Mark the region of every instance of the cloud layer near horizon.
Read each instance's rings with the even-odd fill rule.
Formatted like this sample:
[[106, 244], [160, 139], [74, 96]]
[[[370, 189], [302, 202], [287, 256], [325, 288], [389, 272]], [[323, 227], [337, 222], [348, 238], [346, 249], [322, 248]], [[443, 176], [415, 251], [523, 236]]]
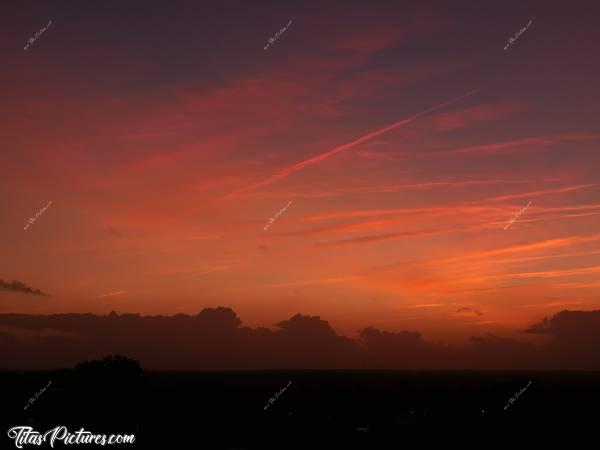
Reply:
[[82, 360], [102, 358], [108, 354], [121, 353], [140, 361], [144, 368], [161, 370], [266, 369], [556, 369], [600, 370], [600, 311], [563, 311], [528, 327], [524, 332], [550, 337], [545, 343], [537, 344], [489, 335], [471, 337], [466, 347], [451, 347], [425, 341], [417, 331], [388, 332], [372, 327], [363, 328], [357, 340], [339, 336], [326, 320], [319, 317], [298, 314], [277, 323], [274, 329], [241, 327], [242, 322], [231, 308], [218, 307], [205, 309], [195, 316], [180, 314], [173, 316], [146, 316], [112, 313], [106, 316], [67, 314], [44, 316], [13, 314], [0, 314], [0, 351], [3, 355], [0, 368], [41, 369], [69, 367]]

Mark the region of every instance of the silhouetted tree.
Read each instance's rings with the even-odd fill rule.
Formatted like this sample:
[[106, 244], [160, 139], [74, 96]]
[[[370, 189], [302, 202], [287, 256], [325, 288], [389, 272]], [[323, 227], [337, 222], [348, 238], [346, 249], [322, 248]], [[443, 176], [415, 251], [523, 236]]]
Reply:
[[131, 424], [139, 415], [145, 382], [141, 376], [142, 370], [138, 361], [118, 354], [108, 356], [101, 360], [84, 361], [75, 366], [73, 379], [66, 384], [74, 398], [86, 399], [83, 409], [90, 424], [101, 424], [104, 416], [110, 416], [111, 423], [118, 424]]

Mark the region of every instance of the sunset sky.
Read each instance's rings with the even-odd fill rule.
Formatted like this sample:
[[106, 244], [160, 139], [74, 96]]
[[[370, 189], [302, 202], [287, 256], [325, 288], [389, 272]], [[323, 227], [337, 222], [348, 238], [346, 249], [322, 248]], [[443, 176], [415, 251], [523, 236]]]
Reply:
[[[598, 16], [579, 4], [554, 6], [541, 2], [370, 2], [104, 1], [19, 2], [2, 8], [0, 139], [0, 280], [17, 280], [50, 296], [0, 290], [0, 313], [127, 312], [146, 314], [195, 314], [206, 307], [231, 306], [246, 326], [270, 326], [297, 313], [322, 316], [340, 334], [354, 337], [358, 329], [371, 325], [387, 330], [418, 330], [429, 339], [458, 343], [473, 334], [513, 335], [541, 318], [565, 309], [600, 310], [600, 126], [600, 69]], [[505, 45], [531, 21], [531, 25], [504, 51]], [[27, 41], [51, 21], [26, 51]], [[26, 224], [52, 202], [26, 231]], [[265, 51], [263, 47], [292, 21]]]

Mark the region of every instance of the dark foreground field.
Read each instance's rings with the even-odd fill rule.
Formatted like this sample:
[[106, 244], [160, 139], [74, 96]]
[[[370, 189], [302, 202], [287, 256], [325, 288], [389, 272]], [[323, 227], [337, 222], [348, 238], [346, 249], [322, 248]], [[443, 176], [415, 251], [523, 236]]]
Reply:
[[[83, 428], [96, 434], [136, 434], [136, 444], [112, 445], [103, 448], [220, 449], [430, 449], [598, 448], [597, 432], [600, 416], [600, 374], [585, 372], [445, 372], [354, 371], [188, 372], [144, 372], [133, 381], [108, 378], [83, 378], [71, 370], [47, 372], [0, 372], [2, 448], [16, 448], [14, 441], [7, 436], [7, 429], [25, 424], [42, 433], [59, 425], [66, 425], [71, 433]], [[26, 401], [47, 385], [51, 384], [25, 412]], [[265, 411], [268, 401], [289, 384]], [[93, 444], [79, 444], [68, 448], [93, 448]], [[505, 410], [505, 405], [520, 391], [521, 395]], [[47, 442], [41, 446], [26, 445], [22, 448], [50, 448]], [[54, 448], [63, 448], [62, 441]]]

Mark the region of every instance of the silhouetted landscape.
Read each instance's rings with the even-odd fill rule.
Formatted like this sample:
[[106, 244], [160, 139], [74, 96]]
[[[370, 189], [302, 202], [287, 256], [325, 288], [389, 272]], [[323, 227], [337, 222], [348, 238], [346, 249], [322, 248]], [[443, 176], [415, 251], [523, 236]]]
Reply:
[[[360, 341], [341, 337], [320, 317], [296, 315], [278, 324], [278, 331], [244, 328], [231, 308], [207, 308], [196, 316], [148, 317], [112, 314], [105, 316], [68, 314], [47, 316], [0, 314], [1, 326], [53, 334], [26, 339], [3, 333], [3, 365], [42, 369], [62, 360], [65, 368], [38, 371], [4, 370], [2, 374], [3, 421], [8, 425], [25, 424], [44, 431], [58, 424], [97, 432], [135, 434], [137, 448], [185, 448], [193, 442], [202, 448], [227, 449], [340, 449], [429, 448], [448, 444], [455, 448], [483, 448], [527, 447], [542, 445], [567, 445], [590, 438], [599, 415], [594, 405], [600, 398], [600, 373], [583, 371], [597, 369], [599, 361], [600, 312], [562, 312], [523, 331], [549, 334], [550, 340], [542, 346], [492, 337], [473, 337], [466, 348], [439, 347], [422, 340], [418, 332], [391, 333], [371, 328], [363, 329]], [[22, 411], [26, 400], [51, 379], [52, 383], [27, 411]], [[118, 350], [119, 354], [96, 360], [72, 361]], [[267, 401], [289, 383], [289, 387], [264, 411]], [[526, 390], [505, 410], [508, 401], [530, 383]], [[454, 367], [509, 370], [440, 370]]]
[[[464, 448], [584, 448], [596, 439], [595, 430], [599, 416], [596, 406], [600, 398], [600, 386], [598, 372], [536, 372], [425, 371], [288, 371], [140, 372], [138, 364], [122, 357], [107, 357], [104, 361], [84, 362], [75, 368], [53, 371], [0, 373], [3, 403], [1, 420], [7, 427], [25, 423], [42, 432], [60, 424], [74, 431], [82, 427], [95, 433], [135, 434], [136, 442], [118, 448], [291, 449], [325, 449]], [[27, 397], [51, 378], [51, 387], [26, 411], [22, 410]], [[293, 382], [265, 412], [264, 407], [270, 397], [287, 384]], [[531, 386], [505, 411], [509, 399], [530, 382]], [[1, 448], [12, 448], [12, 443], [4, 434]]]

